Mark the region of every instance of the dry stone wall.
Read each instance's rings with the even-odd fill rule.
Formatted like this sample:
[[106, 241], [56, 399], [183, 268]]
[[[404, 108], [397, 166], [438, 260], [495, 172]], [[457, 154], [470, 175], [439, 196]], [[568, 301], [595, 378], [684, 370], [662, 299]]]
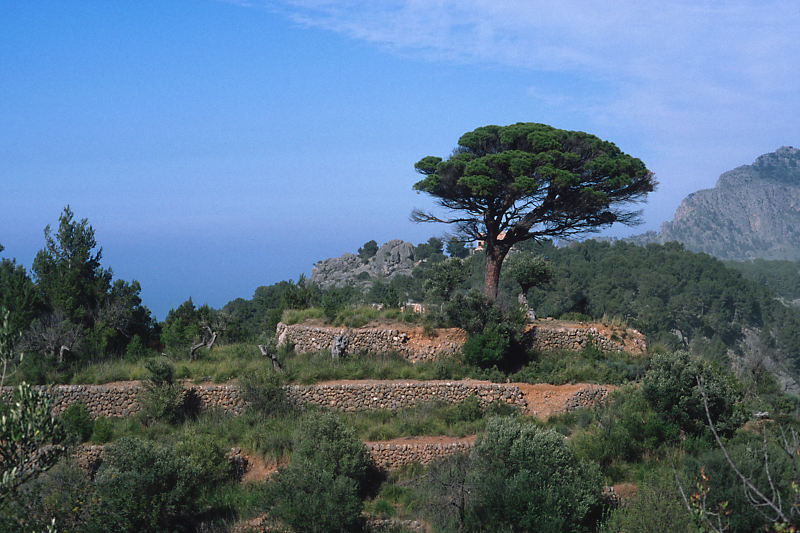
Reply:
[[599, 386], [588, 386], [578, 391], [565, 401], [563, 410], [569, 412], [581, 408], [591, 407], [605, 399], [608, 395], [609, 391], [609, 387], [597, 385]]
[[[413, 463], [429, 464], [435, 460], [456, 454], [469, 452], [474, 443], [474, 437], [468, 437], [456, 440], [444, 438], [439, 442], [404, 442], [388, 441], [368, 442], [364, 443], [375, 465], [379, 468], [386, 470], [394, 470]], [[81, 444], [73, 450], [72, 456], [81, 468], [93, 476], [101, 465], [104, 457], [106, 445]], [[237, 478], [241, 479], [250, 466], [240, 448], [231, 448], [226, 456]]]
[[[417, 328], [404, 329], [367, 327], [359, 328], [346, 328], [308, 324], [289, 324], [279, 323], [276, 330], [278, 344], [291, 343], [298, 352], [304, 353], [320, 351], [331, 351], [334, 346], [336, 353], [341, 355], [361, 353], [376, 354], [395, 352], [412, 362], [427, 361], [459, 352], [466, 339], [465, 331], [455, 328], [439, 329], [433, 337], [424, 336]], [[544, 351], [571, 350], [582, 350], [591, 340], [602, 352], [626, 352], [634, 354], [646, 353], [646, 343], [643, 335], [634, 330], [596, 325], [543, 320], [527, 326], [522, 341], [528, 346]]]
[[581, 350], [590, 342], [605, 353], [626, 352], [633, 354], [642, 354], [646, 352], [646, 343], [644, 337], [637, 330], [623, 329], [608, 330], [592, 325], [554, 323], [550, 326], [546, 320], [526, 327], [523, 337], [523, 342], [528, 346], [544, 351], [554, 351], [563, 350], [576, 351]]
[[365, 443], [376, 465], [380, 468], [388, 470], [397, 469], [412, 463], [427, 464], [441, 458], [456, 454], [469, 452], [473, 445], [473, 439], [463, 439], [458, 441], [444, 442], [416, 443], [380, 442], [371, 442]]
[[[53, 414], [59, 414], [72, 404], [83, 403], [92, 418], [105, 417], [125, 418], [134, 415], [142, 409], [138, 397], [144, 387], [138, 382], [130, 382], [105, 385], [74, 385], [36, 386], [32, 388], [50, 397]], [[205, 385], [189, 385], [184, 390], [184, 394], [193, 396], [201, 410], [216, 408], [235, 415], [239, 414], [246, 408], [237, 385], [229, 385], [203, 384]], [[8, 401], [12, 393], [12, 387], [3, 387], [0, 391], [0, 399]]]
[[278, 344], [291, 343], [297, 352], [306, 353], [324, 350], [329, 352], [335, 343], [342, 346], [341, 355], [362, 353], [377, 354], [395, 352], [413, 362], [430, 360], [457, 353], [461, 348], [466, 337], [464, 332], [455, 328], [437, 330], [438, 334], [430, 338], [410, 330], [404, 331], [394, 328], [381, 328], [373, 327], [349, 328], [300, 324], [287, 325], [279, 322], [276, 331]]
[[[471, 396], [477, 397], [482, 408], [497, 401], [512, 405], [527, 413], [535, 414], [540, 407], [535, 399], [532, 404], [523, 389], [524, 385], [464, 380], [460, 381], [362, 381], [326, 383], [311, 385], [286, 385], [285, 390], [290, 401], [300, 404], [312, 404], [343, 411], [374, 410], [381, 409], [394, 410], [432, 403], [458, 404]], [[83, 402], [92, 417], [126, 417], [135, 415], [141, 408], [137, 398], [143, 387], [137, 381], [123, 384], [97, 385], [63, 385], [51, 387], [38, 386], [33, 387], [51, 397], [54, 415], [62, 412], [70, 405]], [[187, 386], [185, 394], [193, 394], [200, 410], [216, 408], [234, 415], [241, 414], [246, 406], [239, 387], [234, 384], [201, 384]], [[594, 405], [608, 395], [610, 387], [603, 385], [587, 385], [565, 400], [560, 410], [568, 411]], [[0, 401], [8, 401], [12, 390], [11, 386], [0, 389]]]
[[[345, 411], [380, 409], [400, 409], [428, 402], [458, 403], [473, 395], [477, 396], [483, 406], [500, 401], [526, 410], [527, 403], [520, 389], [512, 384], [496, 384], [485, 382], [457, 381], [427, 381], [423, 382], [357, 382], [340, 384], [288, 385], [284, 388], [289, 399], [299, 404], [314, 404]], [[34, 388], [51, 397], [53, 414], [62, 413], [70, 404], [84, 403], [92, 417], [127, 417], [137, 413], [141, 408], [137, 398], [142, 388], [140, 383], [133, 382], [125, 384], [99, 385], [62, 385], [50, 387], [40, 386]], [[200, 409], [217, 408], [234, 415], [240, 414], [247, 406], [237, 385], [225, 385], [204, 384], [187, 386], [184, 394], [194, 394]], [[9, 400], [12, 387], [4, 387], [0, 392], [0, 399]]]
[[287, 394], [290, 400], [303, 404], [314, 404], [345, 411], [385, 409], [394, 410], [432, 402], [459, 403], [472, 396], [476, 396], [483, 407], [495, 402], [501, 402], [519, 407], [522, 411], [527, 409], [527, 403], [521, 390], [513, 384], [500, 384], [470, 381], [426, 381], [422, 382], [404, 381], [402, 382], [360, 382], [307, 385], [290, 385], [286, 387]]

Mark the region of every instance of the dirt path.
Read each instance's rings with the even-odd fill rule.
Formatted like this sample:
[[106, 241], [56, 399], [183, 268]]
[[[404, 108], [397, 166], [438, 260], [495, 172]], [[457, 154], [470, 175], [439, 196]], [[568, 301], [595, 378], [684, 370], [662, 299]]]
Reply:
[[616, 387], [609, 385], [601, 385], [584, 383], [560, 385], [540, 384], [513, 383], [522, 391], [528, 405], [528, 410], [533, 412], [532, 414], [541, 420], [545, 420], [550, 416], [566, 409], [568, 401], [574, 397], [578, 393], [582, 391], [600, 388], [610, 391]]

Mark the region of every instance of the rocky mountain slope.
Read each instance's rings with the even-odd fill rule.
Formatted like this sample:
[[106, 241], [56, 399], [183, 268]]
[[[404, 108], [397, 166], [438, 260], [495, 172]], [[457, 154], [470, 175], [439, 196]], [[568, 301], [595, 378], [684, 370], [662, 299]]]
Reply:
[[628, 239], [636, 243], [680, 241], [690, 250], [705, 252], [723, 259], [746, 260], [754, 258], [800, 260], [800, 148], [782, 147], [774, 152], [762, 155], [751, 165], [744, 165], [722, 174], [714, 188], [695, 192], [686, 197], [677, 210], [672, 221], [664, 223], [659, 232], [651, 232]]
[[323, 288], [338, 287], [349, 285], [365, 287], [371, 283], [371, 278], [378, 278], [386, 281], [399, 274], [410, 275], [417, 262], [414, 256], [414, 245], [396, 238], [381, 245], [376, 254], [365, 261], [355, 254], [351, 253], [346, 253], [339, 257], [326, 259], [318, 262], [313, 266], [310, 280]]

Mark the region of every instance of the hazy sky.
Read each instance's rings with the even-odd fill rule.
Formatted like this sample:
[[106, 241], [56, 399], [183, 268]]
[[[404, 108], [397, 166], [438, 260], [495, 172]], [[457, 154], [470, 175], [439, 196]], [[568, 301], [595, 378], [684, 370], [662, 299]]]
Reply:
[[719, 174], [784, 145], [800, 145], [800, 2], [538, 1], [461, 0], [457, 1], [231, 1], [195, 0], [78, 1], [0, 0], [0, 244], [27, 268], [44, 242], [42, 230], [69, 204], [79, 218], [88, 218], [104, 251], [104, 262], [119, 278], [141, 281], [143, 299], [160, 319], [189, 296], [217, 307], [236, 297], [249, 298], [256, 287], [308, 273], [314, 261], [357, 249], [364, 241], [397, 238], [420, 242], [446, 228], [409, 223], [411, 208], [431, 206], [429, 200], [412, 192], [414, 162], [427, 155], [447, 156], [462, 133], [483, 125], [531, 121], [594, 133], [646, 162], [661, 184], [644, 207], [645, 225], [616, 235], [659, 228], [688, 192], [713, 186]]

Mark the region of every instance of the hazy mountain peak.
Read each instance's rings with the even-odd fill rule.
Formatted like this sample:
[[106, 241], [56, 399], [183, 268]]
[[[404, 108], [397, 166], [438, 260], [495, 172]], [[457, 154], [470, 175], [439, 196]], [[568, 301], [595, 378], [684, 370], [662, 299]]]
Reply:
[[672, 221], [664, 223], [658, 234], [651, 233], [632, 238], [634, 242], [657, 242], [680, 241], [690, 250], [705, 252], [724, 259], [748, 260], [754, 258], [800, 260], [800, 149], [784, 146], [773, 152], [759, 156], [753, 164], [741, 166], [720, 175], [715, 188], [697, 191], [687, 196], [678, 208]]

